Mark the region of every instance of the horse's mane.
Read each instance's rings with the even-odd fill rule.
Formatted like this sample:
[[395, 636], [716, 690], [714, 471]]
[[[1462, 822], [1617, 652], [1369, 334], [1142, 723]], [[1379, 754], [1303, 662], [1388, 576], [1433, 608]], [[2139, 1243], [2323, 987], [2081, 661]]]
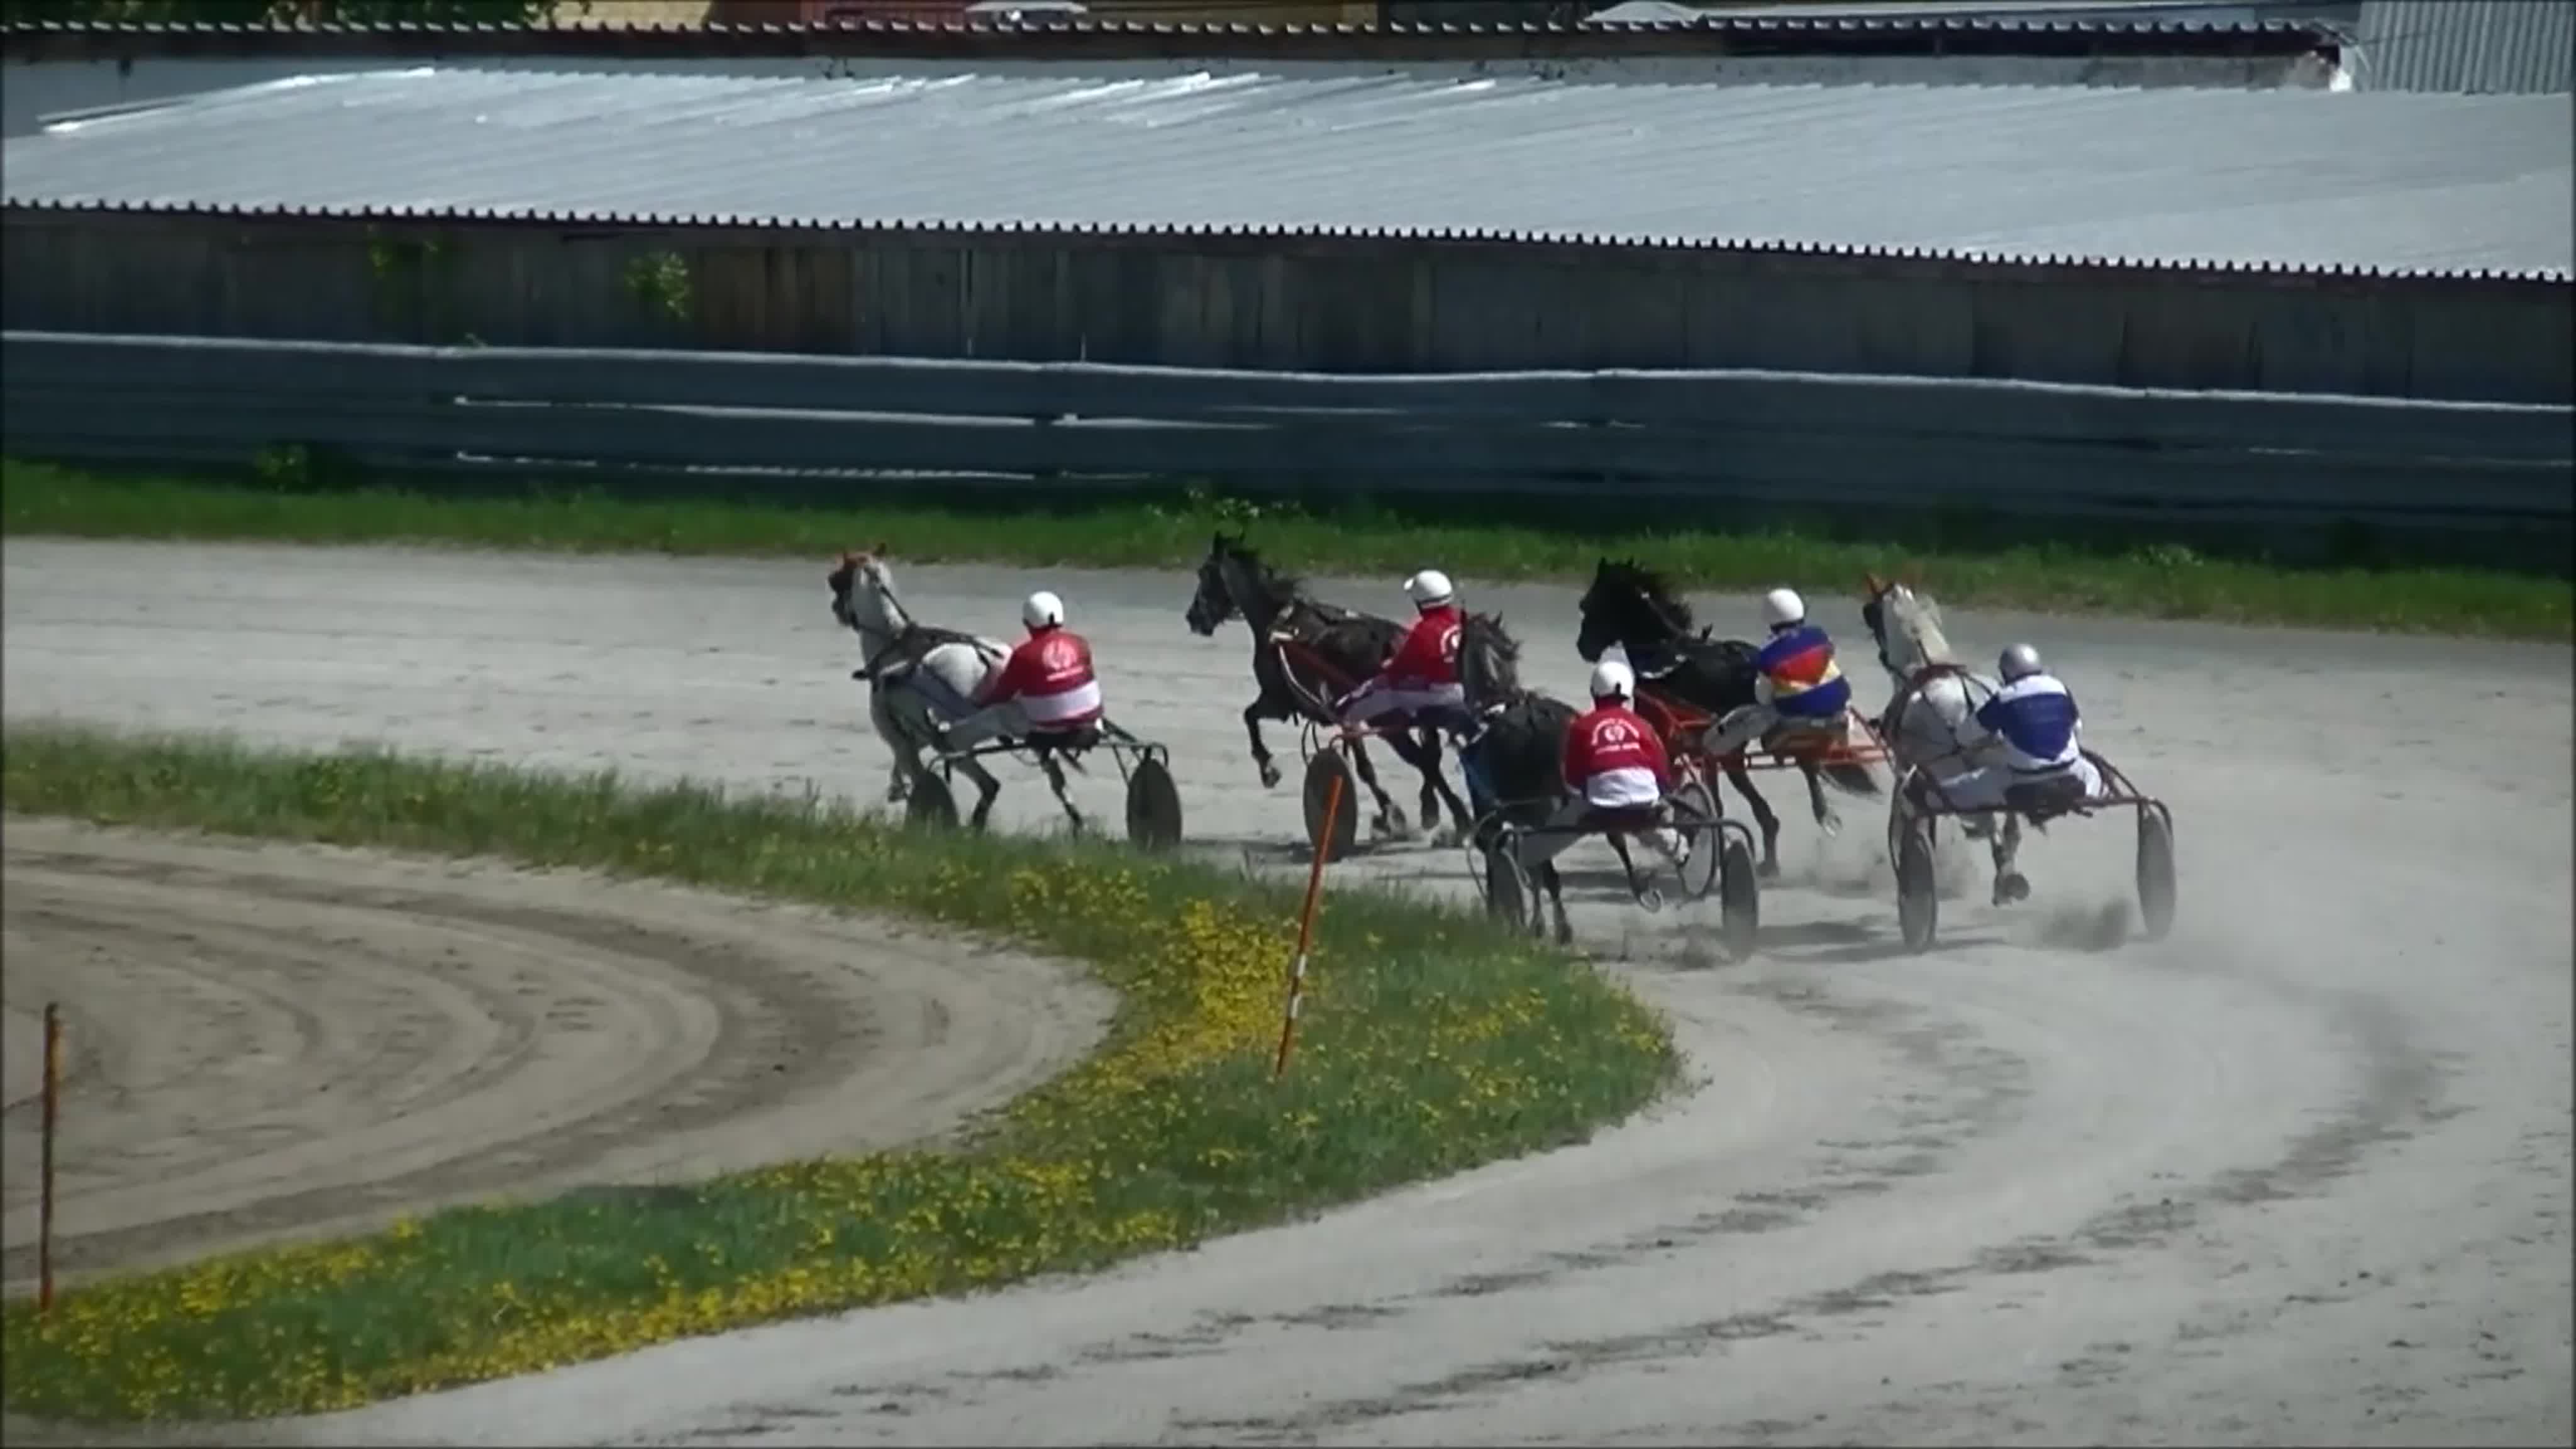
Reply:
[[1604, 560], [1601, 565], [1601, 577], [1608, 582], [1633, 587], [1646, 597], [1685, 636], [1691, 634], [1696, 627], [1693, 611], [1686, 598], [1677, 593], [1660, 574], [1632, 559], [1628, 560]]
[[1937, 600], [1908, 586], [1902, 590], [1892, 589], [1880, 600], [1892, 626], [1900, 629], [1912, 639], [1923, 664], [1953, 664], [1958, 662], [1943, 632], [1941, 610]]
[[1291, 600], [1303, 597], [1305, 580], [1301, 575], [1271, 565], [1241, 537], [1218, 533], [1215, 540], [1220, 550], [1241, 560], [1256, 578], [1277, 591], [1281, 600]]

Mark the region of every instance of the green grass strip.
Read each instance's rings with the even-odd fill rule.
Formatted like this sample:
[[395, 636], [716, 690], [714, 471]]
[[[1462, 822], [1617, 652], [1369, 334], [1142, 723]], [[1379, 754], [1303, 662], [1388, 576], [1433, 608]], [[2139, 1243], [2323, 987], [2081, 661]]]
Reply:
[[1293, 569], [1399, 577], [1430, 562], [1465, 580], [1585, 580], [1602, 554], [1638, 557], [1692, 588], [1750, 590], [1788, 583], [1810, 591], [1850, 595], [1866, 571], [1909, 571], [1947, 603], [2074, 613], [2552, 640], [2576, 638], [2576, 587], [2566, 578], [2467, 568], [2301, 568], [2204, 556], [2172, 543], [2114, 549], [2060, 544], [1971, 551], [1837, 540], [1785, 532], [1635, 531], [1494, 521], [1492, 508], [1454, 505], [1450, 514], [1484, 521], [1448, 524], [1356, 507], [1318, 516], [1284, 506], [1212, 499], [1068, 501], [998, 513], [991, 507], [929, 502], [807, 508], [762, 501], [642, 500], [591, 493], [478, 498], [382, 487], [323, 492], [79, 473], [36, 463], [0, 462], [0, 524], [8, 534], [330, 543], [427, 543], [511, 549], [825, 558], [843, 548], [886, 542], [904, 560], [1116, 567], [1195, 568], [1215, 527], [1245, 529], [1267, 559]]
[[689, 785], [655, 788], [360, 751], [307, 757], [206, 738], [130, 737], [49, 724], [8, 729], [0, 799], [11, 812], [600, 870], [951, 923], [1087, 962], [1121, 999], [1106, 1043], [1094, 1056], [999, 1112], [960, 1145], [777, 1166], [681, 1188], [591, 1189], [551, 1202], [445, 1210], [373, 1236], [239, 1253], [68, 1289], [45, 1322], [23, 1298], [0, 1321], [7, 1408], [50, 1419], [232, 1418], [319, 1410], [560, 1365], [778, 1318], [976, 1288], [1180, 1246], [1489, 1161], [1572, 1142], [1643, 1105], [1675, 1077], [1678, 1057], [1660, 1020], [1579, 961], [1499, 930], [1476, 915], [1369, 888], [1328, 891], [1298, 1056], [1285, 1083], [1270, 1080], [1297, 892], [1199, 864], [1047, 839], [910, 833], [845, 808]]

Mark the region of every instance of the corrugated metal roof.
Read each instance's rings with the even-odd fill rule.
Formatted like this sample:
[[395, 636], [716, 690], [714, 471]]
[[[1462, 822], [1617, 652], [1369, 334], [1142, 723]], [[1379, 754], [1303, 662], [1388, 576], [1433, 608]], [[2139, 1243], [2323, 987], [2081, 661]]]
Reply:
[[2576, 89], [2576, 0], [2367, 0], [2354, 44], [2345, 61], [2360, 89], [2488, 93], [2566, 93]]
[[180, 204], [332, 211], [407, 208], [611, 219], [709, 217], [806, 222], [1436, 232], [1654, 243], [1736, 240], [2017, 258], [2567, 274], [2576, 161], [2568, 98], [1992, 87], [1727, 87], [1382, 76], [1290, 80], [1262, 74], [1121, 80], [1019, 76], [846, 80], [500, 72], [419, 68], [280, 81], [73, 123], [7, 142], [0, 173], [10, 203]]

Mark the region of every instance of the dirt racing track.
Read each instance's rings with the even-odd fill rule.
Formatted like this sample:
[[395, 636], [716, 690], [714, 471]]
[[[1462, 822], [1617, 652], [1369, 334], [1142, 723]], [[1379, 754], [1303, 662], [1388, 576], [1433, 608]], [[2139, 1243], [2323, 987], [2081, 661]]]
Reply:
[[[2008, 618], [1949, 610], [1951, 639], [1974, 656], [2029, 635], [2086, 703], [2090, 742], [2175, 809], [2181, 918], [2164, 942], [2132, 938], [2128, 822], [2067, 820], [2025, 845], [2032, 901], [1989, 908], [1982, 855], [1957, 851], [1937, 949], [1902, 952], [1876, 809], [1845, 799], [1842, 835], [1821, 840], [1790, 776], [1761, 780], [1788, 825], [1755, 959], [1720, 963], [1690, 943], [1716, 905], [1639, 914], [1590, 844], [1565, 857], [1577, 932], [1677, 1025], [1695, 1088], [1584, 1145], [1090, 1279], [801, 1322], [305, 1423], [259, 1426], [257, 1440], [320, 1443], [1780, 1443], [1915, 1442], [2564, 1443], [2570, 1438], [2570, 654], [2568, 649]], [[112, 1256], [347, 1221], [533, 1174], [647, 1177], [933, 1129], [1081, 1049], [1100, 1006], [1057, 974], [822, 917], [471, 868], [131, 839], [12, 821], [7, 840], [9, 1098], [25, 1095], [26, 1012], [50, 993], [72, 1002], [82, 1041], [66, 1157], [68, 1253]], [[9, 541], [3, 698], [12, 717], [58, 715], [326, 746], [354, 737], [511, 761], [881, 794], [886, 772], [825, 605], [825, 565]], [[1301, 853], [1293, 736], [1271, 726], [1291, 779], [1265, 793], [1245, 755], [1246, 635], [1189, 636], [1185, 577], [1055, 572], [1126, 726], [1171, 748], [1194, 847], [1289, 870]], [[1502, 610], [1535, 685], [1578, 694], [1570, 594], [1461, 580], [1471, 607]], [[899, 581], [917, 615], [1003, 634], [1035, 573], [909, 567]], [[1467, 887], [1459, 854], [1413, 843], [1350, 861], [1335, 873]], [[1873, 708], [1886, 695], [1849, 598], [1812, 598]], [[996, 823], [1053, 828], [1043, 781], [1011, 768]], [[32, 1226], [17, 1196], [27, 1108], [10, 1109], [10, 1275]], [[1402, 606], [1394, 580], [1328, 581], [1325, 596], [1384, 611]], [[1744, 633], [1751, 600], [1704, 598], [1703, 618]], [[1115, 820], [1115, 775], [1075, 785]]]

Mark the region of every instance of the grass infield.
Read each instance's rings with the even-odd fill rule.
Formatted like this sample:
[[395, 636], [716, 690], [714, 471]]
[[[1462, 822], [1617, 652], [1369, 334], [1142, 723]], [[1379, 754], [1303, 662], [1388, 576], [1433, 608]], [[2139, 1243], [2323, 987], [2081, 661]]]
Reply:
[[1270, 1079], [1299, 892], [1184, 860], [1048, 839], [908, 832], [840, 805], [407, 758], [380, 752], [278, 754], [215, 738], [126, 736], [49, 723], [7, 729], [0, 804], [19, 814], [584, 868], [944, 922], [1087, 963], [1121, 1003], [1096, 1054], [1003, 1109], [958, 1145], [784, 1164], [681, 1188], [594, 1188], [552, 1201], [446, 1209], [372, 1236], [253, 1250], [64, 1289], [49, 1321], [19, 1298], [0, 1317], [7, 1408], [53, 1420], [221, 1419], [316, 1411], [561, 1365], [767, 1320], [996, 1285], [1045, 1271], [1084, 1269], [1341, 1204], [1403, 1183], [1572, 1142], [1642, 1106], [1675, 1078], [1679, 1058], [1655, 1014], [1580, 962], [1455, 909], [1361, 887], [1327, 893], [1297, 1056], [1284, 1083]]
[[862, 507], [801, 507], [765, 500], [636, 499], [591, 492], [469, 496], [379, 486], [329, 490], [83, 473], [40, 464], [0, 462], [0, 525], [8, 534], [330, 543], [428, 543], [503, 549], [820, 557], [884, 539], [907, 561], [1194, 568], [1216, 527], [1246, 529], [1267, 560], [1298, 571], [1402, 575], [1433, 561], [1463, 580], [1587, 579], [1601, 555], [1638, 557], [1688, 588], [1750, 590], [1785, 584], [1838, 595], [1855, 592], [1864, 572], [1910, 572], [1948, 604], [2311, 627], [2558, 640], [2576, 638], [2576, 585], [2566, 578], [2506, 570], [2425, 567], [2307, 568], [2201, 555], [2177, 544], [2048, 544], [1980, 549], [1843, 540], [1785, 532], [1605, 532], [1598, 518], [1508, 522], [1486, 506], [1447, 505], [1445, 522], [1353, 505], [1327, 514], [1192, 495], [1178, 501], [1125, 498], [891, 501]]

